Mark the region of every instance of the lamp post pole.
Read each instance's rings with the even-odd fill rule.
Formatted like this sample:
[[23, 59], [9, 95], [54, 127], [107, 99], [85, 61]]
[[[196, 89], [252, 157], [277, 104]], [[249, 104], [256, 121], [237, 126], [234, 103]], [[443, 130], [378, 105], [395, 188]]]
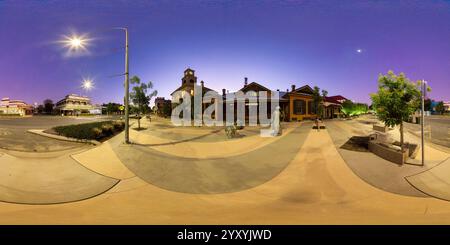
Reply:
[[424, 104], [426, 88], [426, 83], [427, 83], [424, 79], [422, 82], [421, 105], [421, 144], [422, 152], [421, 150], [422, 156], [422, 166], [424, 166], [425, 159], [424, 158], [424, 120], [424, 113], [425, 113], [424, 109]]
[[[125, 89], [125, 96], [124, 100], [125, 106], [125, 143], [128, 144], [130, 143], [129, 138], [129, 42], [128, 29], [124, 27], [109, 28], [111, 29], [122, 30], [125, 32], [125, 83], [124, 81]], [[61, 42], [67, 47], [69, 47], [69, 51], [73, 51], [77, 49], [81, 49], [85, 50], [85, 44], [90, 40], [82, 37], [84, 36], [77, 37], [76, 35], [71, 37], [66, 37], [66, 39]], [[85, 81], [84, 86], [86, 86], [86, 89], [90, 88], [92, 85], [90, 81], [89, 82]]]
[[130, 143], [129, 138], [129, 46], [128, 29], [126, 28], [122, 28], [125, 32], [126, 39], [125, 50], [125, 102], [125, 144], [129, 144]]

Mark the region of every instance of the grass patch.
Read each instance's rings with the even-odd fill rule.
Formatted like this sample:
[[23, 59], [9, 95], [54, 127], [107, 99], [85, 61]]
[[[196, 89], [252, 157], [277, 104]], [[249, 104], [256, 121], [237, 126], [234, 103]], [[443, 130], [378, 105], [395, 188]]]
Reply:
[[124, 128], [124, 121], [101, 121], [103, 122], [98, 122], [79, 124], [74, 125], [60, 126], [52, 128], [49, 132], [53, 132], [52, 131], [58, 135], [61, 135], [67, 137], [86, 140], [94, 140], [103, 141], [121, 132]]

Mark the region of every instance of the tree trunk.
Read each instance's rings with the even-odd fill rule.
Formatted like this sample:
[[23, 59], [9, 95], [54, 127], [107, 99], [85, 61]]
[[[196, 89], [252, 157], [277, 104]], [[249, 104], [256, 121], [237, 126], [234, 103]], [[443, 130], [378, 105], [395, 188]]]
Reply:
[[140, 122], [141, 116], [140, 112], [137, 113], [138, 125], [138, 129], [140, 129]]
[[404, 133], [403, 126], [403, 122], [401, 122], [400, 125], [400, 143], [402, 152], [403, 152], [404, 144]]

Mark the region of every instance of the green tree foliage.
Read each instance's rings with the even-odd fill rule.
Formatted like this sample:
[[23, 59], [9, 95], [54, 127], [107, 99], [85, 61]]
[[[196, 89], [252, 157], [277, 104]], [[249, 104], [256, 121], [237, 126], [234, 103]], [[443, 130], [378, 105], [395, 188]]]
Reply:
[[351, 100], [347, 100], [342, 103], [342, 112], [347, 116], [355, 116], [367, 113], [369, 108], [367, 104], [363, 103], [353, 103]]
[[117, 114], [121, 113], [121, 112], [120, 108], [121, 104], [109, 102], [108, 104], [103, 104], [103, 106], [105, 109], [105, 113], [109, 115], [112, 114]]
[[421, 93], [419, 89], [421, 85], [420, 81], [416, 83], [411, 82], [402, 72], [398, 76], [392, 71], [390, 71], [385, 75], [380, 74], [378, 81], [378, 92], [371, 95], [373, 106], [378, 118], [387, 126], [392, 127], [400, 124], [400, 141], [402, 148], [404, 144], [403, 121], [407, 121], [412, 114], [419, 108], [421, 101]]
[[162, 114], [164, 117], [168, 117], [171, 116], [171, 110], [172, 112], [171, 104], [167, 103], [164, 103], [162, 110]]
[[140, 77], [134, 76], [130, 79], [131, 84], [135, 85], [132, 89], [130, 96], [132, 102], [135, 108], [134, 109], [138, 115], [138, 129], [140, 129], [140, 123], [141, 115], [147, 113], [149, 110], [149, 104], [152, 98], [153, 97], [157, 95], [157, 90], [153, 90], [153, 91], [149, 93], [149, 90], [153, 89], [153, 85], [152, 82], [145, 83], [141, 83]]
[[427, 111], [432, 111], [432, 104], [433, 100], [432, 100], [428, 98], [429, 99], [425, 99], [424, 102], [424, 110]]
[[37, 108], [37, 113], [39, 114], [43, 114], [45, 110], [45, 109], [44, 105], [39, 105]]
[[43, 101], [44, 108], [44, 112], [47, 114], [52, 114], [54, 106], [54, 104], [52, 100], [51, 99], [47, 99]]
[[444, 114], [445, 112], [445, 107], [443, 101], [440, 101], [440, 103], [439, 101], [435, 107], [435, 111], [440, 114]]
[[313, 108], [312, 108], [315, 113], [320, 117], [322, 117], [324, 109], [324, 105], [323, 103], [325, 100], [325, 98], [328, 94], [329, 93], [325, 90], [320, 91], [320, 88], [317, 86], [316, 85], [313, 89], [313, 105], [312, 103]]

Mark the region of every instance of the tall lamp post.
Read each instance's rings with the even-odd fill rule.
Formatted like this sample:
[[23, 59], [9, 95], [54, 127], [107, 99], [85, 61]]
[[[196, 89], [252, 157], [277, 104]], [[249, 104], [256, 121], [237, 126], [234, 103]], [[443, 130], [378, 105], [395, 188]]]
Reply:
[[[129, 138], [129, 42], [128, 29], [124, 27], [116, 27], [111, 29], [119, 30], [123, 30], [125, 33], [125, 73], [122, 75], [125, 75], [125, 97], [124, 101], [125, 105], [125, 143], [128, 144], [130, 143]], [[63, 42], [67, 48], [68, 46], [70, 52], [79, 49], [86, 50], [86, 46], [89, 39], [87, 39], [82, 36], [71, 36], [66, 38]]]
[[125, 33], [125, 74], [124, 72], [125, 78], [124, 84], [125, 86], [125, 97], [124, 101], [125, 105], [125, 144], [129, 144], [130, 143], [129, 138], [129, 41], [128, 28], [118, 27], [116, 28], [112, 28], [114, 29], [123, 30]]
[[424, 155], [424, 117], [425, 119], [424, 112], [425, 114], [424, 108], [425, 110], [424, 105], [425, 97], [427, 86], [427, 82], [424, 80], [423, 79], [421, 86], [421, 125], [421, 144], [422, 152], [421, 150], [422, 156], [422, 165], [423, 167], [425, 162]]

